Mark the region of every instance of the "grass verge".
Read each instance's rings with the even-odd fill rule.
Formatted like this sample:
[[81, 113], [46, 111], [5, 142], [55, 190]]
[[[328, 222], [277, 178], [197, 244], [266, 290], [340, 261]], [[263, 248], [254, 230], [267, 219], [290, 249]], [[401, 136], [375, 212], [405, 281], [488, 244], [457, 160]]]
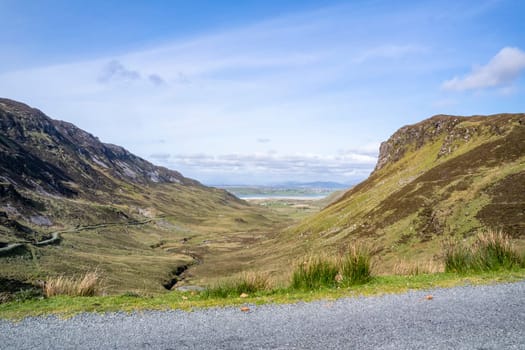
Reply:
[[69, 296], [58, 296], [40, 300], [30, 300], [0, 304], [0, 318], [15, 319], [21, 319], [25, 317], [56, 314], [62, 317], [67, 317], [82, 312], [114, 312], [119, 311], [130, 312], [148, 310], [159, 310], [178, 309], [190, 311], [197, 308], [235, 306], [248, 304], [289, 303], [318, 300], [332, 300], [344, 297], [371, 296], [386, 294], [403, 293], [409, 290], [426, 290], [441, 287], [451, 287], [465, 285], [473, 285], [523, 281], [525, 277], [525, 268], [521, 268], [510, 271], [498, 271], [467, 274], [444, 273], [426, 274], [420, 274], [413, 276], [373, 276], [368, 283], [354, 286], [350, 288], [321, 288], [313, 291], [295, 290], [287, 288], [267, 290], [254, 293], [245, 298], [238, 296], [225, 298], [196, 293], [171, 292], [155, 297], [145, 297], [127, 294], [118, 296], [75, 297]]

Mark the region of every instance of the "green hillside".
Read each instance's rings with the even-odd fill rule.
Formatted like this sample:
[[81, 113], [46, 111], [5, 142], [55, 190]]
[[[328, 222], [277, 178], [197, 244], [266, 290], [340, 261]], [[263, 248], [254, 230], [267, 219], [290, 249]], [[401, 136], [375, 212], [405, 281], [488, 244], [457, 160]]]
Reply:
[[343, 197], [317, 214], [285, 232], [286, 240], [301, 240], [312, 251], [324, 248], [331, 250], [341, 249], [351, 241], [368, 242], [375, 251], [379, 270], [391, 270], [397, 260], [427, 261], [433, 259], [438, 260], [443, 241], [452, 238], [468, 238], [481, 229], [488, 228], [505, 231], [522, 245], [525, 238], [525, 114], [501, 114], [489, 116], [459, 117], [439, 115], [413, 125], [403, 127], [382, 144], [376, 168], [369, 178], [345, 193]]

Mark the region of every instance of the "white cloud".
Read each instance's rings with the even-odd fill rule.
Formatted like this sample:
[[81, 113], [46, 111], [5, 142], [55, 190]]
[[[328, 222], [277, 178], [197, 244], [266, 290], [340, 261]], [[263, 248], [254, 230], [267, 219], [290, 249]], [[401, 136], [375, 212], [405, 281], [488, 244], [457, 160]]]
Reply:
[[[273, 152], [266, 153], [240, 154], [228, 154], [216, 155], [200, 153], [196, 154], [172, 154], [168, 158], [167, 154], [152, 154], [150, 158], [166, 166], [179, 169], [185, 174], [201, 173], [200, 178], [206, 181], [212, 181], [218, 174], [227, 179], [238, 179], [246, 175], [250, 176], [252, 182], [265, 182], [270, 177], [276, 181], [293, 180], [308, 181], [330, 179], [345, 182], [351, 182], [367, 176], [374, 168], [377, 158], [366, 154], [352, 153], [348, 152], [335, 155], [305, 154], [292, 154], [284, 155]], [[213, 174], [212, 178], [206, 175]]]
[[460, 91], [481, 89], [485, 88], [510, 85], [520, 75], [525, 68], [525, 53], [517, 48], [509, 47], [505, 47], [496, 54], [486, 65], [475, 67], [470, 74], [463, 77], [456, 77], [443, 83], [442, 88], [446, 90], [451, 90]]
[[166, 153], [153, 153], [155, 154], [151, 154], [150, 157], [152, 159], [155, 161], [165, 161], [169, 159], [170, 158], [170, 154]]

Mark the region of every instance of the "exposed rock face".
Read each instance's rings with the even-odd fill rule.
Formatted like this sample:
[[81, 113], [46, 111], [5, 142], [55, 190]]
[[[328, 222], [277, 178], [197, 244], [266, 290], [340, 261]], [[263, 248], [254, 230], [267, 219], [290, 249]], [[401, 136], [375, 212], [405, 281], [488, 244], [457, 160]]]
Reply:
[[177, 183], [193, 186], [200, 186], [198, 182], [184, 177], [178, 172], [156, 166], [118, 146], [102, 143], [97, 138], [69, 123], [51, 119], [40, 111], [21, 103], [6, 99], [0, 99], [0, 157], [1, 181], [17, 186], [61, 196], [72, 197], [79, 195], [79, 192], [89, 196], [95, 190], [112, 191], [118, 186], [112, 178], [138, 184], [165, 183]]
[[439, 157], [449, 155], [463, 143], [469, 142], [475, 136], [480, 136], [481, 134], [494, 135], [501, 135], [511, 128], [513, 123], [520, 123], [525, 125], [525, 115], [502, 114], [493, 116], [480, 116], [466, 117], [443, 115], [437, 115], [416, 124], [402, 127], [397, 131], [386, 141], [381, 143], [379, 155], [375, 170], [379, 170], [388, 164], [393, 163], [399, 160], [409, 151], [414, 151], [431, 142], [442, 139], [442, 145], [438, 155]]

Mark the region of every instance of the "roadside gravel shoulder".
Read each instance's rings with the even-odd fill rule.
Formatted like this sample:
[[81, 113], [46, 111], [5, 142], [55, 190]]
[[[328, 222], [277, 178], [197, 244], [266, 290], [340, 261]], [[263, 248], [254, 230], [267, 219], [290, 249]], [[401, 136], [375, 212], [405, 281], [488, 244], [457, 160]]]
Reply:
[[6, 349], [121, 349], [185, 349], [200, 348], [223, 349], [315, 349], [319, 348], [332, 349], [350, 348], [361, 349], [525, 349], [525, 281], [516, 283], [479, 286], [470, 286], [409, 292], [404, 294], [369, 297], [345, 298], [334, 301], [325, 301], [280, 305], [248, 305], [250, 311], [242, 312], [239, 307], [201, 309], [190, 312], [177, 310], [169, 311], [147, 311], [128, 314], [119, 312], [103, 314], [81, 313], [69, 319], [60, 319], [55, 316], [28, 318], [18, 322], [0, 320], [1, 348]]

